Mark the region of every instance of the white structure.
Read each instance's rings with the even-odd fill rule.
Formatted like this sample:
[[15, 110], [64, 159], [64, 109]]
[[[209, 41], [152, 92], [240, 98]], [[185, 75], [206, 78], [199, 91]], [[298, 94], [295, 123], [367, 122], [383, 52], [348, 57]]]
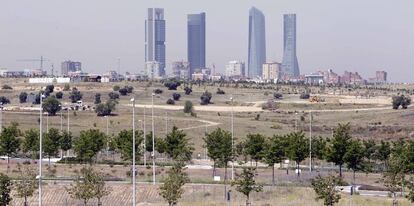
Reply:
[[173, 62], [172, 65], [173, 76], [178, 78], [185, 79], [190, 79], [190, 69], [189, 62], [183, 61], [175, 61], [177, 62]]
[[236, 77], [237, 78], [244, 77], [245, 75], [245, 63], [240, 61], [230, 61], [226, 66], [225, 73], [227, 78], [232, 78]]
[[45, 84], [62, 83], [70, 83], [70, 80], [72, 79], [65, 77], [61, 77], [57, 78], [29, 78], [29, 83], [40, 84]]
[[149, 61], [145, 63], [146, 73], [150, 79], [158, 79], [162, 78], [160, 63], [156, 61]]
[[267, 63], [263, 64], [262, 69], [262, 79], [265, 81], [270, 81], [277, 80], [281, 78], [281, 64], [277, 62], [269, 62], [271, 63]]

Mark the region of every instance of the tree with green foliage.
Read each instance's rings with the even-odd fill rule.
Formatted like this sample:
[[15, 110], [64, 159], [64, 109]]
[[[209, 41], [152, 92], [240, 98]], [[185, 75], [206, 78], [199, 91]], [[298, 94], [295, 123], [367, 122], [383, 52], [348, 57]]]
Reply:
[[333, 139], [331, 139], [330, 143], [327, 149], [327, 161], [335, 163], [335, 165], [339, 166], [339, 172], [341, 178], [342, 176], [342, 167], [344, 163], [345, 162], [344, 157], [347, 151], [348, 146], [352, 138], [350, 132], [350, 128], [351, 130], [349, 123], [347, 124], [339, 124], [337, 128], [335, 129]]
[[283, 136], [278, 135], [274, 135], [274, 136], [270, 138], [266, 141], [266, 145], [264, 158], [264, 162], [268, 164], [272, 169], [272, 184], [274, 187], [275, 183], [275, 164], [280, 163], [281, 163], [286, 156], [286, 142]]
[[211, 104], [212, 94], [210, 92], [206, 91], [201, 95], [200, 100], [200, 104], [202, 105], [206, 105]]
[[376, 159], [382, 162], [384, 166], [383, 170], [387, 170], [388, 168], [388, 162], [390, 157], [391, 151], [391, 145], [390, 143], [383, 140], [381, 140], [381, 142], [377, 147], [374, 155], [375, 159]]
[[113, 87], [113, 91], [119, 91], [120, 87], [119, 85], [114, 85]]
[[192, 89], [190, 87], [186, 86], [184, 89], [186, 95], [190, 95], [192, 93]]
[[287, 154], [287, 155], [291, 161], [292, 160], [296, 162], [296, 166], [298, 171], [297, 174], [298, 178], [300, 175], [300, 163], [308, 157], [309, 153], [309, 142], [305, 137], [304, 133], [302, 132], [295, 132], [288, 134], [286, 137], [288, 141]]
[[396, 153], [394, 153], [395, 155], [396, 156], [392, 155], [389, 162], [388, 170], [383, 173], [383, 177], [382, 180], [385, 187], [386, 187], [390, 194], [393, 199], [393, 205], [398, 205], [397, 202], [397, 193], [401, 191], [402, 191], [406, 184], [406, 180], [405, 182], [406, 176], [405, 172], [406, 168], [406, 165], [404, 165], [402, 156], [400, 156]]
[[9, 205], [12, 200], [11, 192], [12, 188], [12, 184], [11, 180], [7, 175], [0, 173], [0, 206], [5, 206]]
[[54, 92], [54, 85], [47, 85], [45, 89], [45, 92], [49, 93], [49, 94]]
[[375, 154], [377, 147], [376, 142], [372, 139], [368, 139], [370, 140], [365, 140], [362, 142], [363, 146], [364, 156], [365, 157], [367, 161], [365, 163], [365, 170], [367, 171], [371, 171], [372, 168], [374, 163], [371, 161], [375, 159]]
[[408, 107], [411, 103], [411, 98], [409, 96], [401, 95], [396, 95], [398, 96], [393, 96], [392, 99], [392, 103], [393, 109], [397, 109], [401, 106], [403, 109], [407, 109]]
[[3, 128], [1, 133], [0, 136], [0, 155], [6, 155], [7, 157], [7, 166], [9, 169], [9, 164], [10, 156], [16, 155], [19, 150], [20, 146], [20, 141], [19, 137], [21, 136], [21, 132], [18, 128], [18, 124], [19, 123], [13, 122], [7, 127]]
[[167, 172], [168, 176], [165, 178], [164, 183], [160, 186], [160, 190], [159, 194], [168, 202], [169, 206], [172, 206], [177, 205], [178, 201], [181, 197], [184, 192], [184, 189], [182, 188], [185, 184], [189, 182], [189, 179], [187, 174], [184, 170], [184, 163], [180, 162], [176, 162], [171, 169]]
[[49, 160], [49, 166], [50, 164], [50, 158], [56, 156], [59, 150], [60, 146], [61, 135], [58, 129], [54, 128], [50, 128], [44, 136], [42, 144], [43, 144], [43, 152], [45, 153]]
[[5, 105], [5, 104], [9, 104], [10, 102], [10, 100], [4, 96], [0, 96], [0, 104]]
[[312, 147], [311, 146], [312, 152], [312, 161], [313, 163], [313, 158], [316, 158], [320, 160], [324, 160], [326, 156], [326, 154], [327, 140], [324, 138], [320, 136], [318, 137], [313, 137], [311, 141]]
[[184, 107], [183, 111], [185, 112], [183, 113], [190, 114], [188, 113], [193, 113], [193, 103], [191, 101], [187, 100], [188, 101], [185, 101]]
[[256, 168], [248, 167], [244, 167], [241, 173], [236, 175], [236, 179], [232, 182], [232, 186], [235, 186], [237, 191], [241, 193], [246, 196], [246, 206], [250, 206], [250, 194], [253, 192], [261, 192], [263, 188], [263, 186], [257, 183], [255, 179], [256, 173]]
[[100, 93], [96, 93], [95, 96], [94, 104], [100, 104], [101, 102], [101, 94]]
[[97, 116], [106, 116], [111, 115], [111, 114], [115, 109], [117, 102], [118, 101], [112, 100], [108, 100], [104, 103], [100, 103], [96, 105], [95, 111], [97, 114]]
[[66, 152], [71, 149], [72, 149], [72, 144], [73, 138], [72, 133], [67, 131], [63, 131], [61, 135], [61, 137], [59, 141], [59, 148], [60, 148], [62, 152]]
[[105, 185], [104, 177], [101, 173], [94, 171], [92, 167], [86, 167], [81, 169], [81, 175], [77, 176], [74, 182], [70, 187], [66, 188], [66, 190], [72, 198], [82, 200], [85, 206], [87, 206], [90, 199], [97, 198], [98, 202], [98, 206], [102, 206], [102, 200], [101, 202], [102, 197], [109, 195], [111, 191], [111, 188]]
[[244, 144], [243, 153], [249, 156], [251, 160], [251, 161], [255, 160], [256, 169], [259, 161], [262, 160], [265, 155], [266, 149], [266, 138], [264, 135], [258, 134], [249, 134], [246, 136], [246, 140], [244, 140]]
[[[117, 150], [121, 153], [122, 159], [125, 161], [130, 161], [132, 160], [133, 152], [132, 143], [133, 145], [133, 131], [131, 130], [123, 130], [118, 133], [117, 139], [116, 137], [115, 141]], [[142, 153], [140, 145], [141, 145], [144, 139], [143, 138], [143, 132], [141, 131], [135, 131], [135, 154], [138, 161]]]
[[27, 97], [29, 95], [25, 92], [21, 92], [19, 96], [20, 103], [26, 103]]
[[233, 160], [234, 158], [234, 150], [232, 150], [232, 142], [231, 133], [228, 131], [220, 129], [222, 128], [218, 128], [213, 131], [205, 135], [207, 136], [203, 138], [204, 142], [204, 145], [207, 149], [207, 154], [213, 161], [213, 176], [215, 176], [216, 168], [217, 164], [223, 164], [225, 168], [225, 176], [224, 178], [226, 182], [227, 178], [227, 172], [228, 162]]
[[30, 152], [30, 155], [32, 159], [36, 159], [38, 155], [39, 149], [39, 130], [35, 129], [30, 129], [26, 131], [25, 131], [23, 140], [22, 145], [22, 151], [25, 153]]
[[56, 96], [57, 99], [62, 99], [63, 97], [63, 92], [59, 91], [60, 92], [57, 92], [55, 96]]
[[24, 198], [24, 206], [28, 206], [28, 197], [32, 196], [36, 190], [38, 185], [38, 182], [36, 178], [36, 172], [34, 168], [30, 167], [27, 166], [23, 168], [22, 169], [20, 165], [18, 167], [18, 179], [14, 184], [16, 191], [16, 196], [20, 198]]
[[166, 135], [165, 142], [165, 152], [168, 156], [174, 160], [190, 161], [193, 153], [194, 149], [193, 145], [190, 142], [189, 138], [187, 138], [185, 133], [181, 130], [178, 129], [178, 127], [174, 126], [171, 132]]
[[83, 94], [75, 87], [73, 87], [71, 93], [70, 91], [69, 97], [72, 103], [76, 103], [77, 101], [82, 100]]
[[363, 170], [365, 165], [364, 156], [365, 158], [364, 150], [363, 146], [359, 140], [350, 140], [343, 159], [347, 166], [347, 168], [352, 170], [353, 172], [353, 182], [355, 182], [355, 172]]
[[335, 187], [340, 185], [341, 179], [335, 176], [331, 175], [326, 177], [321, 177], [323, 176], [319, 175], [314, 179], [312, 180], [311, 184], [316, 194], [316, 200], [323, 200], [325, 206], [332, 206], [337, 203], [338, 203], [341, 197], [341, 196]]
[[52, 96], [48, 97], [44, 100], [43, 101], [42, 105], [43, 111], [49, 112], [48, 113], [48, 115], [51, 116], [55, 116], [57, 112], [61, 110], [61, 103], [54, 97], [50, 97]]
[[90, 130], [82, 131], [80, 132], [80, 136], [74, 140], [74, 144], [73, 147], [74, 151], [77, 156], [78, 159], [84, 162], [87, 162], [91, 163], [93, 158], [95, 157], [98, 152], [104, 148], [106, 141], [106, 135], [100, 131], [96, 129], [88, 129]]

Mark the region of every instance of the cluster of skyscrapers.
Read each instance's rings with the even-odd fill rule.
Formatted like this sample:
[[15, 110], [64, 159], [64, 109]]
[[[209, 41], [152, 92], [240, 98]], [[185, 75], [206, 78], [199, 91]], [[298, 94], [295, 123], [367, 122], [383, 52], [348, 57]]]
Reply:
[[[266, 60], [266, 35], [265, 16], [261, 11], [254, 7], [252, 7], [249, 12], [248, 59], [247, 72], [245, 72], [244, 63], [237, 61], [232, 61], [228, 72], [226, 67], [226, 73], [237, 76], [242, 76], [253, 79], [259, 78], [263, 78], [264, 65], [269, 64]], [[166, 22], [164, 18], [164, 10], [161, 8], [149, 8], [145, 25], [145, 65], [147, 75], [151, 78], [161, 78], [165, 76], [166, 60], [166, 48], [165, 44], [166, 38]], [[206, 70], [206, 13], [201, 13], [197, 14], [187, 14], [187, 62], [173, 62], [173, 74], [176, 76], [190, 78], [197, 73], [201, 73], [202, 70]], [[296, 56], [296, 14], [286, 14], [284, 17], [284, 23], [283, 60], [281, 66], [276, 62], [279, 69], [278, 74], [282, 74], [291, 77], [296, 77], [300, 75], [297, 57]], [[270, 68], [276, 68], [273, 64]]]

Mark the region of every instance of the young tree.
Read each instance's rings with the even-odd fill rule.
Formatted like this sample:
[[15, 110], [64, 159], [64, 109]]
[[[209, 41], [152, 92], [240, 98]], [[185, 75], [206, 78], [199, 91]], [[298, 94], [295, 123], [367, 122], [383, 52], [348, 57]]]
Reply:
[[274, 187], [275, 183], [275, 169], [274, 165], [277, 163], [281, 163], [286, 156], [285, 145], [286, 147], [286, 141], [285, 141], [283, 136], [275, 135], [266, 141], [266, 147], [264, 155], [264, 162], [268, 164], [272, 169], [272, 184]]
[[73, 87], [71, 92], [69, 96], [69, 99], [70, 97], [72, 103], [76, 103], [78, 101], [82, 99], [83, 94], [75, 87]]
[[53, 93], [54, 91], [54, 85], [47, 85], [45, 89], [45, 92], [49, 93]]
[[388, 168], [388, 162], [390, 157], [391, 151], [391, 146], [389, 142], [386, 142], [382, 140], [380, 144], [377, 147], [375, 152], [374, 157], [382, 162], [384, 166], [383, 170], [387, 170]]
[[14, 185], [16, 190], [17, 196], [17, 197], [22, 198], [24, 198], [24, 206], [28, 206], [28, 200], [27, 202], [28, 197], [31, 197], [36, 190], [37, 189], [38, 183], [36, 179], [36, 172], [34, 168], [28, 167], [23, 168], [23, 170], [19, 165], [18, 168], [18, 179], [15, 183]]
[[182, 188], [189, 180], [187, 173], [185, 173], [184, 168], [184, 163], [180, 162], [178, 162], [174, 164], [174, 165], [167, 173], [169, 174], [168, 175], [164, 181], [164, 183], [160, 186], [160, 190], [159, 194], [168, 202], [169, 206], [172, 206], [176, 205], [181, 196], [184, 192], [184, 189]]
[[319, 159], [320, 160], [324, 160], [326, 155], [326, 151], [327, 143], [326, 139], [325, 139], [322, 137], [313, 137], [312, 140], [312, 159], [315, 158]]
[[227, 168], [228, 162], [232, 160], [231, 136], [231, 133], [220, 128], [218, 128], [213, 131], [209, 133], [208, 132], [204, 138], [203, 137], [204, 143], [204, 147], [208, 148], [207, 149], [207, 154], [213, 161], [213, 176], [215, 176], [216, 168], [217, 164], [219, 163], [223, 163], [225, 167], [225, 180], [227, 176]]
[[265, 155], [266, 150], [266, 137], [260, 134], [248, 134], [246, 138], [247, 138], [244, 142], [244, 147], [243, 149], [245, 154], [247, 154], [251, 159], [255, 161], [256, 169], [259, 161], [262, 160]]
[[189, 113], [193, 113], [193, 104], [192, 102], [187, 100], [188, 101], [185, 101], [183, 112], [188, 114]]
[[201, 95], [200, 100], [200, 104], [202, 105], [206, 105], [211, 104], [211, 102], [212, 94], [210, 92], [206, 91]]
[[20, 103], [26, 103], [27, 97], [29, 95], [25, 92], [21, 92], [19, 96]]
[[128, 93], [128, 89], [124, 87], [124, 88], [119, 89], [119, 91], [117, 91], [121, 94], [119, 95], [126, 96]]
[[80, 136], [74, 140], [74, 144], [73, 147], [74, 151], [77, 156], [78, 159], [84, 162], [87, 162], [91, 163], [92, 159], [95, 157], [98, 152], [104, 148], [106, 140], [106, 135], [100, 131], [95, 129], [88, 129], [90, 130], [82, 131], [80, 132]]
[[39, 131], [36, 129], [30, 129], [26, 131], [25, 130], [24, 138], [22, 144], [22, 151], [26, 153], [29, 151], [32, 159], [38, 158], [37, 157], [39, 149]]
[[9, 205], [12, 200], [11, 193], [12, 188], [12, 184], [11, 180], [7, 175], [0, 173], [0, 204], [1, 206], [5, 206]]
[[114, 111], [117, 103], [115, 100], [108, 100], [104, 103], [100, 103], [96, 105], [95, 111], [97, 114], [97, 116], [106, 116], [111, 115], [112, 111]]
[[95, 96], [94, 104], [100, 104], [101, 102], [101, 94], [100, 93], [96, 93]]
[[14, 122], [13, 122], [7, 127], [3, 128], [2, 132], [0, 135], [0, 155], [6, 155], [7, 157], [7, 166], [9, 169], [9, 161], [10, 157], [18, 152], [20, 147], [20, 139], [17, 137], [21, 136], [21, 132], [18, 128], [18, 124]]
[[345, 161], [344, 162], [344, 157], [351, 139], [352, 138], [350, 134], [350, 127], [349, 123], [347, 124], [339, 124], [337, 128], [336, 128], [334, 132], [334, 136], [330, 143], [329, 147], [327, 149], [327, 161], [332, 162], [339, 166], [339, 173], [341, 178], [342, 176], [342, 167]]
[[63, 97], [63, 92], [60, 91], [55, 94], [55, 95], [57, 99], [62, 99]]
[[48, 132], [45, 135], [43, 141], [43, 151], [47, 156], [49, 160], [49, 167], [50, 165], [50, 158], [57, 155], [60, 145], [61, 135], [58, 129], [54, 128], [50, 128]]
[[312, 187], [317, 195], [316, 200], [323, 200], [325, 206], [332, 206], [336, 203], [338, 203], [341, 197], [339, 193], [336, 189], [335, 187], [339, 185], [341, 179], [332, 175], [331, 175], [327, 177], [323, 177], [319, 175], [314, 179], [313, 179], [311, 183]]
[[119, 99], [119, 93], [115, 92], [112, 92], [108, 93], [108, 95], [111, 100], [115, 100]]
[[[117, 149], [121, 154], [123, 160], [126, 161], [130, 161], [134, 158], [132, 158], [133, 153], [132, 149], [133, 139], [133, 131], [131, 130], [123, 130], [118, 133], [118, 137], [115, 140], [116, 145]], [[136, 131], [135, 134], [135, 153], [138, 160], [142, 153], [140, 145], [142, 144], [143, 140], [143, 132], [141, 131]]]
[[353, 183], [355, 180], [355, 172], [361, 170], [363, 170], [364, 166], [364, 149], [360, 141], [358, 140], [350, 140], [343, 159], [349, 169], [352, 169], [353, 173]]
[[48, 115], [51, 116], [55, 116], [57, 112], [61, 110], [61, 103], [54, 97], [47, 97], [43, 102], [42, 106], [44, 111], [48, 112]]
[[246, 196], [246, 206], [250, 205], [250, 196], [251, 192], [261, 192], [263, 188], [263, 186], [257, 183], [255, 179], [256, 169], [257, 168], [248, 167], [244, 167], [241, 174], [236, 174], [236, 179], [232, 182], [232, 186], [235, 186], [237, 191], [241, 193]]
[[71, 132], [63, 131], [61, 135], [61, 137], [59, 141], [59, 148], [60, 148], [62, 152], [66, 152], [72, 148], [72, 138], [73, 140], [72, 134]]
[[309, 142], [305, 137], [304, 133], [302, 132], [294, 132], [287, 135], [288, 142], [289, 142], [287, 150], [287, 155], [290, 159], [295, 161], [296, 163], [297, 170], [298, 170], [297, 175], [299, 178], [300, 174], [299, 170], [300, 168], [300, 162], [301, 162], [308, 157], [309, 153]]
[[190, 95], [192, 93], [192, 89], [189, 87], [185, 87], [184, 90], [186, 95]]
[[4, 105], [7, 104], [11, 103], [10, 102], [10, 100], [4, 96], [0, 96], [0, 103]]
[[174, 101], [179, 101], [181, 96], [179, 93], [173, 93], [172, 96]]
[[194, 148], [187, 137], [185, 133], [181, 130], [180, 130], [175, 126], [174, 125], [171, 132], [166, 135], [165, 141], [166, 145], [165, 146], [165, 151], [168, 156], [174, 160], [178, 160], [187, 161], [191, 160], [191, 157], [194, 150]]

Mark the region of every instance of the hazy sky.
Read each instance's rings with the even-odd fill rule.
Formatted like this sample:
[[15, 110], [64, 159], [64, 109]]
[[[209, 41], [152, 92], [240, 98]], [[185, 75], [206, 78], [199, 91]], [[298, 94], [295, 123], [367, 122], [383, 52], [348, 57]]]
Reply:
[[175, 60], [186, 60], [187, 36], [186, 15], [190, 13], [206, 12], [207, 30], [207, 65], [216, 64], [216, 71], [224, 71], [225, 64], [231, 60], [247, 60], [248, 20], [248, 10], [252, 5], [263, 11], [266, 17], [267, 60], [281, 62], [283, 49], [282, 26], [284, 13], [297, 13], [297, 48], [299, 64], [302, 73], [308, 73], [320, 69], [327, 69], [331, 68], [340, 73], [345, 70], [358, 71], [365, 77], [373, 76], [374, 71], [382, 69], [388, 71], [391, 81], [413, 82], [414, 56], [414, 1], [410, 0], [258, 0], [0, 0], [0, 68], [18, 69], [38, 67], [38, 63], [24, 62], [17, 62], [16, 59], [38, 58], [42, 55], [50, 60], [45, 67], [49, 68], [53, 62], [56, 70], [60, 71], [60, 63], [65, 60], [76, 60], [82, 62], [84, 70], [91, 72], [101, 72], [117, 68], [117, 59], [121, 58], [121, 70], [136, 73], [144, 67], [144, 23], [147, 7], [164, 7], [167, 27], [167, 67]]

